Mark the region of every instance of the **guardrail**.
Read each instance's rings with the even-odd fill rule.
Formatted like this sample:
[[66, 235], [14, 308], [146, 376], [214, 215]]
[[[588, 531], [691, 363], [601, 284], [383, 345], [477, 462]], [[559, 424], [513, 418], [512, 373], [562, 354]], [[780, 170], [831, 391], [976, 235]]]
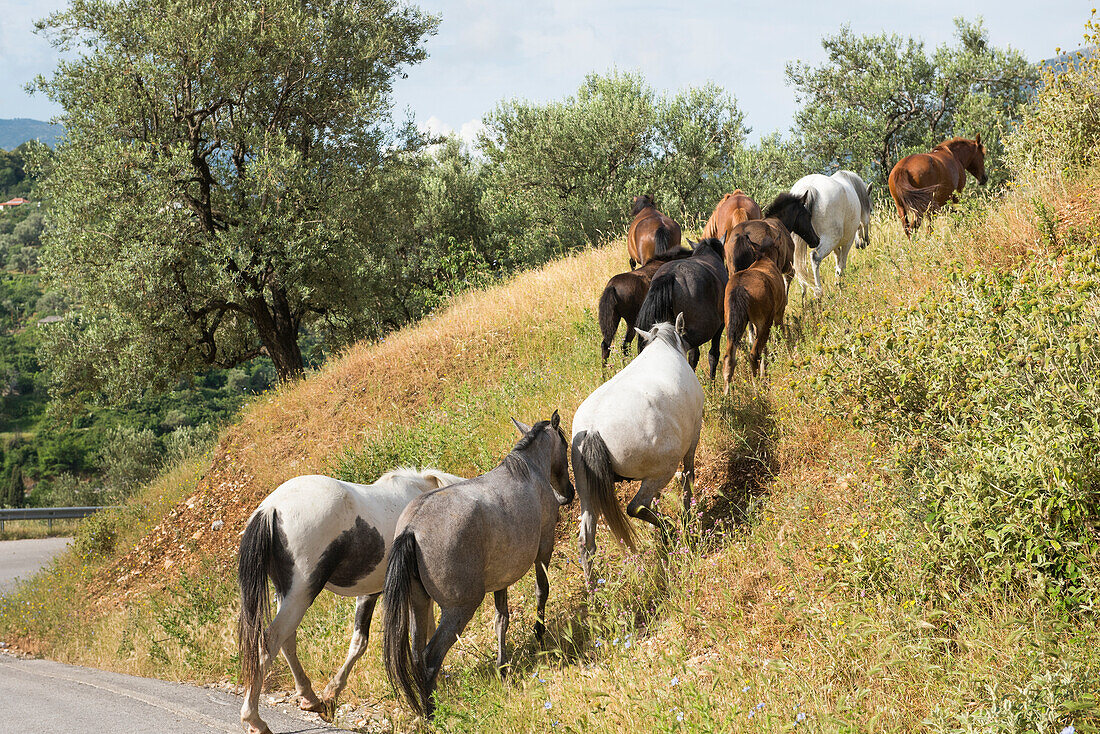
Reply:
[[114, 506], [85, 506], [83, 507], [51, 507], [0, 509], [0, 531], [4, 531], [4, 521], [21, 520], [47, 520], [49, 529], [52, 529], [52, 523], [54, 519], [78, 519], [83, 518], [105, 509], [114, 509]]

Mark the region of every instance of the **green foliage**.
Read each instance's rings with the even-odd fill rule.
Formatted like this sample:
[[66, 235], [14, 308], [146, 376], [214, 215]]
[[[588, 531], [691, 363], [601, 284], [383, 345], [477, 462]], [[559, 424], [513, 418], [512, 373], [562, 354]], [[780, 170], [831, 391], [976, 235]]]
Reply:
[[1035, 68], [1017, 50], [993, 48], [980, 18], [975, 24], [957, 17], [955, 46], [941, 45], [929, 56], [922, 42], [895, 34], [855, 35], [848, 26], [821, 41], [829, 59], [817, 68], [798, 61], [787, 65], [788, 84], [794, 86], [801, 108], [796, 117], [796, 130], [806, 151], [823, 168], [849, 167], [882, 187], [894, 162], [910, 153], [923, 152], [953, 135], [973, 137], [980, 132], [987, 149], [987, 168], [996, 181], [996, 162], [1001, 153], [1001, 139], [1015, 120], [1038, 76]]
[[1100, 468], [1094, 458], [1100, 438], [1100, 346], [1093, 337], [1100, 322], [1100, 229], [1067, 232], [1064, 272], [1056, 262], [1039, 261], [1017, 271], [953, 272], [948, 283], [918, 306], [843, 336], [826, 348], [833, 360], [818, 380], [837, 414], [882, 432], [893, 447], [894, 490], [927, 532], [928, 580], [944, 593], [960, 584], [989, 583], [1040, 592], [1071, 607], [1094, 609], [1100, 601], [1100, 572], [1095, 561], [1100, 520]]
[[1041, 167], [1060, 169], [1070, 166], [1086, 166], [1100, 158], [1100, 57], [1097, 50], [1100, 46], [1100, 24], [1095, 19], [1094, 9], [1086, 26], [1085, 51], [1076, 52], [1069, 60], [1042, 68], [1038, 92], [1018, 128], [1008, 141], [1010, 164], [1015, 174], [1022, 176]]
[[132, 520], [131, 511], [125, 508], [119, 508], [100, 511], [84, 519], [81, 523], [74, 539], [74, 549], [78, 556], [85, 561], [108, 557], [115, 551], [120, 532]]
[[378, 255], [393, 257], [367, 222], [391, 215], [375, 184], [386, 177], [385, 169], [404, 154], [408, 138], [389, 118], [391, 81], [404, 67], [424, 59], [422, 37], [435, 31], [436, 19], [391, 1], [217, 6], [194, 0], [174, 4], [169, 14], [155, 0], [79, 0], [39, 24], [61, 51], [75, 50], [39, 88], [62, 107], [67, 136], [53, 156], [37, 155], [36, 165], [47, 172], [41, 187], [52, 206], [44, 261], [50, 282], [71, 289], [78, 308], [46, 333], [43, 346], [54, 382], [66, 395], [118, 403], [169, 386], [177, 378], [210, 366], [231, 367], [265, 352], [283, 379], [304, 369], [298, 338], [304, 324], [340, 321], [346, 334], [362, 334], [373, 295], [369, 287]]

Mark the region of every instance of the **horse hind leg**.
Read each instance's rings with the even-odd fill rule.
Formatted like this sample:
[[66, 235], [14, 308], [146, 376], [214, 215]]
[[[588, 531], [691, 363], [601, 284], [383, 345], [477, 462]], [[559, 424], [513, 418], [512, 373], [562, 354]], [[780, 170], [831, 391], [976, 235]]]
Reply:
[[649, 523], [662, 532], [666, 542], [671, 536], [671, 528], [667, 518], [651, 509], [650, 505], [672, 478], [675, 473], [656, 479], [646, 479], [642, 481], [640, 489], [631, 500], [627, 508], [627, 515]]
[[541, 553], [535, 564], [536, 578], [536, 599], [537, 603], [536, 618], [534, 629], [534, 634], [537, 641], [541, 646], [545, 632], [545, 608], [549, 593], [549, 584], [547, 570], [549, 555], [544, 558]]
[[714, 338], [712, 339], [708, 355], [709, 369], [709, 376], [712, 383], [715, 379], [716, 373], [720, 355], [721, 340], [724, 328], [720, 328]]
[[474, 602], [460, 606], [444, 608], [441, 613], [439, 624], [423, 652], [426, 672], [426, 681], [425, 690], [421, 693], [427, 719], [431, 719], [435, 713], [434, 694], [440, 669], [446, 655], [456, 642], [474, 615], [480, 603], [480, 598]]
[[750, 359], [753, 369], [753, 373], [759, 377], [763, 377], [764, 373], [764, 355], [772, 324], [771, 319], [767, 318], [763, 322], [758, 330], [756, 338], [753, 343], [752, 349], [750, 355]]
[[508, 659], [506, 653], [506, 634], [509, 624], [510, 614], [508, 604], [507, 588], [498, 590], [494, 593], [495, 615], [494, 626], [497, 637], [498, 645], [497, 668], [502, 681], [506, 678]]
[[365, 651], [368, 643], [370, 625], [378, 594], [357, 597], [354, 621], [354, 627], [346, 660], [327, 685], [321, 695], [321, 700], [323, 704], [322, 718], [327, 714], [331, 717], [335, 711], [336, 701], [346, 686], [348, 677], [352, 668]]

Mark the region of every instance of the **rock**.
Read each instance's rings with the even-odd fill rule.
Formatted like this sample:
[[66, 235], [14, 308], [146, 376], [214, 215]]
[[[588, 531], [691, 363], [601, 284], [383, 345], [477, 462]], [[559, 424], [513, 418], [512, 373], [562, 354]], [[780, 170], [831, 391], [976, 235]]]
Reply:
[[211, 531], [217, 531], [221, 530], [224, 525], [224, 521], [217, 519], [211, 523]]

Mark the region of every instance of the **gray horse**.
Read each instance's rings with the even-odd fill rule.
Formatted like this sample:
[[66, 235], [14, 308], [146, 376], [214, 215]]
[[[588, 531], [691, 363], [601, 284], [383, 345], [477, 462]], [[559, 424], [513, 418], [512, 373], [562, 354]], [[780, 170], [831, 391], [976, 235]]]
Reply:
[[[500, 465], [488, 473], [414, 498], [399, 517], [384, 586], [383, 658], [387, 674], [394, 687], [403, 691], [413, 710], [431, 717], [434, 710], [432, 695], [444, 657], [470, 621], [487, 592], [494, 592], [499, 671], [505, 675], [505, 635], [509, 620], [507, 589], [535, 565], [537, 590], [536, 638], [541, 642], [544, 631], [544, 610], [549, 591], [547, 568], [554, 546], [554, 533], [560, 506], [570, 503], [574, 496], [567, 463], [567, 444], [556, 410], [550, 421], [540, 421], [532, 428], [512, 419], [523, 437]], [[432, 624], [431, 602], [436, 601], [442, 611], [436, 632], [427, 640]]]

